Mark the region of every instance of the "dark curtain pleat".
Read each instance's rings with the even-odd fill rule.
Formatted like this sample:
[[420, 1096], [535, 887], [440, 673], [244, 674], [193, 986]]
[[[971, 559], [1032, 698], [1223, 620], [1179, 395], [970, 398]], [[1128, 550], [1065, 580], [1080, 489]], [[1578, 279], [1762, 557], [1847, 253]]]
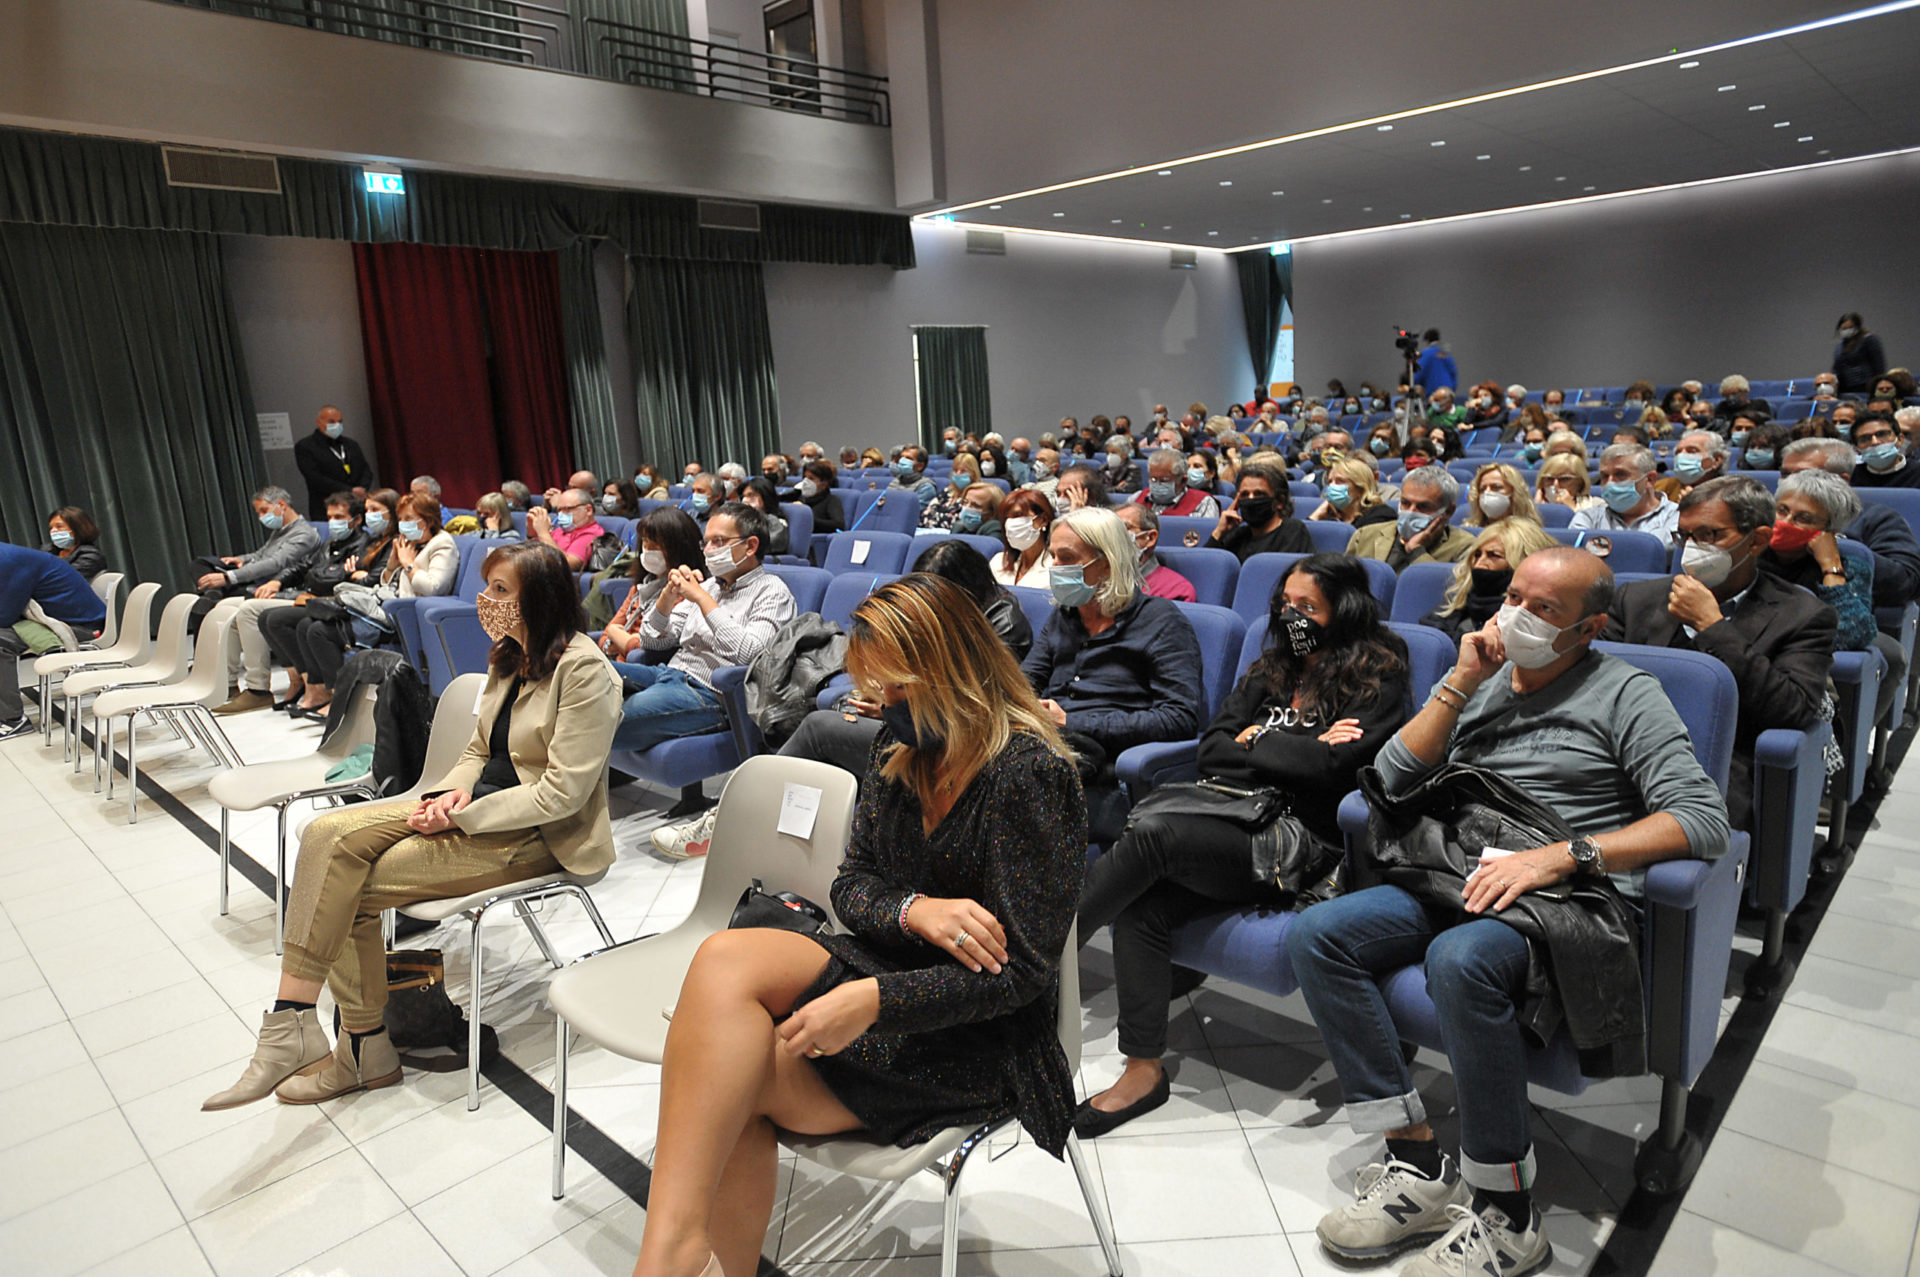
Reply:
[[0, 128], [0, 222], [296, 236], [366, 243], [403, 242], [525, 251], [557, 251], [585, 238], [607, 238], [635, 256], [722, 261], [781, 261], [911, 268], [915, 261], [910, 221], [902, 215], [763, 204], [760, 234], [701, 229], [694, 198], [409, 170], [406, 195], [368, 194], [358, 166], [286, 157], [279, 159], [281, 194], [262, 194], [169, 187], [159, 146], [148, 143]]
[[709, 467], [726, 458], [757, 458], [778, 450], [780, 437], [776, 385], [762, 271], [758, 264], [682, 261], [631, 257], [628, 323], [643, 457], [674, 473], [695, 459]]
[[592, 241], [582, 240], [559, 252], [559, 295], [568, 395], [570, 439], [577, 464], [605, 477], [620, 473], [622, 468], [618, 423], [600, 313]]
[[574, 462], [568, 427], [568, 379], [564, 347], [558, 255], [551, 253], [517, 253], [483, 250], [447, 250], [473, 252], [477, 257], [487, 311], [492, 353], [493, 418], [501, 466], [488, 486], [495, 489], [502, 477], [517, 477], [541, 489], [545, 479], [557, 484], [584, 462]]
[[[1279, 337], [1283, 291], [1275, 265], [1280, 259], [1265, 250], [1235, 254], [1234, 258], [1239, 280], [1249, 352], [1256, 384], [1264, 388], [1269, 385], [1274, 347]], [[1288, 256], [1289, 288], [1291, 260]]]
[[977, 326], [918, 326], [914, 327], [922, 444], [931, 448], [948, 427], [983, 434], [991, 429], [990, 391], [985, 328]]
[[591, 20], [600, 19], [673, 37], [688, 37], [689, 29], [685, 0], [571, 0], [575, 37], [584, 53], [582, 63], [593, 75], [622, 79], [626, 82], [682, 91], [693, 91], [696, 83], [695, 61], [689, 54], [690, 46], [672, 39], [646, 43], [647, 49], [631, 48], [635, 35]]
[[[380, 0], [380, 12], [334, 0], [302, 0], [297, 12], [283, 4], [276, 7], [239, 0], [173, 0], [186, 6], [269, 20], [316, 30], [414, 47], [520, 62], [525, 60], [513, 52], [522, 47], [512, 5], [495, 0], [448, 0], [452, 7], [429, 0]], [[475, 14], [464, 10], [485, 10]]]
[[45, 515], [64, 504], [80, 505], [96, 517], [109, 567], [180, 590], [189, 587], [185, 567], [194, 556], [250, 550], [264, 539], [248, 500], [266, 474], [224, 276], [219, 241], [212, 236], [0, 224], [0, 522], [9, 541], [36, 545], [45, 541]]

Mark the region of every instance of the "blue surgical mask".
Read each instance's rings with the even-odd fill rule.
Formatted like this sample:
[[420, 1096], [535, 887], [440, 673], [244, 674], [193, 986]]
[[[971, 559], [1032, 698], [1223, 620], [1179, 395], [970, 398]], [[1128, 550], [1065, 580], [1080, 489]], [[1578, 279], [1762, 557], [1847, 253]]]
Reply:
[[959, 512], [955, 525], [963, 532], [972, 533], [979, 529], [983, 521], [983, 514], [979, 509], [972, 507], [964, 507]]
[[1209, 481], [1209, 477], [1205, 469], [1190, 468], [1185, 472], [1188, 485], [1194, 487], [1204, 487]]
[[51, 531], [50, 536], [51, 543], [58, 549], [64, 550], [70, 548], [74, 543], [74, 535], [68, 530], [61, 529]]
[[971, 475], [964, 471], [957, 471], [952, 475], [951, 482], [953, 487], [957, 490], [963, 490], [970, 485], [973, 480]]
[[1063, 607], [1080, 607], [1092, 601], [1096, 592], [1096, 586], [1086, 583], [1084, 567], [1080, 565], [1056, 565], [1049, 567], [1049, 585], [1056, 602]]
[[405, 541], [412, 542], [419, 540], [422, 534], [422, 525], [416, 520], [401, 520], [398, 526], [399, 534]]
[[352, 528], [351, 521], [347, 519], [329, 519], [330, 540], [337, 541], [344, 539], [350, 535]]
[[278, 531], [283, 525], [283, 520], [280, 514], [274, 510], [257, 516], [263, 527], [270, 531]]
[[1733, 431], [1731, 437], [1731, 444], [1736, 447], [1743, 446], [1750, 432], [1745, 430]]
[[1374, 438], [1368, 445], [1370, 450], [1377, 456], [1385, 457], [1390, 452], [1390, 443], [1384, 438]]
[[1422, 532], [1433, 523], [1434, 515], [1416, 511], [1403, 511], [1398, 513], [1397, 528], [1400, 539], [1405, 541]]
[[341, 438], [344, 432], [344, 428], [343, 423], [336, 421], [326, 425], [323, 432], [331, 439], [337, 439]]
[[1600, 494], [1606, 506], [1616, 514], [1622, 514], [1639, 504], [1642, 499], [1642, 494], [1637, 483], [1631, 482], [1611, 482], [1602, 486]]
[[941, 737], [930, 731], [923, 736], [915, 725], [908, 702], [904, 699], [882, 705], [880, 717], [900, 743], [914, 750], [932, 752], [940, 750], [945, 742]]
[[1348, 484], [1335, 483], [1327, 486], [1324, 492], [1325, 500], [1336, 509], [1344, 510], [1351, 501], [1351, 490]]
[[568, 531], [574, 527], [574, 518], [571, 510], [562, 510], [554, 513], [552, 520], [553, 525], [557, 530]]
[[1877, 472], [1891, 470], [1902, 455], [1900, 444], [1893, 442], [1884, 442], [1866, 448], [1860, 456], [1870, 470]]
[[1853, 432], [1853, 423], [1849, 421], [1841, 421], [1837, 420], [1833, 422], [1836, 431], [1841, 438], [1849, 438]]
[[1697, 482], [1704, 471], [1703, 460], [1699, 455], [1690, 453], [1682, 454], [1676, 453], [1673, 458], [1673, 465], [1676, 476], [1690, 484]]
[[1748, 468], [1753, 469], [1772, 469], [1775, 461], [1775, 450], [1767, 448], [1747, 449], [1742, 456]]
[[710, 497], [705, 493], [694, 493], [689, 500], [694, 513], [705, 514], [710, 506]]
[[958, 442], [952, 439], [944, 440], [943, 449], [947, 456], [954, 456], [957, 452], [958, 446]]
[[386, 514], [375, 511], [368, 511], [365, 517], [365, 526], [370, 534], [377, 537], [385, 533], [389, 525], [389, 519]]
[[1542, 456], [1544, 449], [1544, 444], [1539, 442], [1527, 442], [1522, 449], [1523, 454], [1529, 461], [1536, 461]]
[[1149, 481], [1149, 497], [1152, 504], [1164, 506], [1171, 505], [1177, 500], [1178, 494], [1175, 482], [1170, 479], [1163, 480], [1155, 479]]
[[902, 481], [911, 478], [914, 473], [914, 466], [912, 461], [903, 458], [895, 463], [893, 467], [894, 472]]

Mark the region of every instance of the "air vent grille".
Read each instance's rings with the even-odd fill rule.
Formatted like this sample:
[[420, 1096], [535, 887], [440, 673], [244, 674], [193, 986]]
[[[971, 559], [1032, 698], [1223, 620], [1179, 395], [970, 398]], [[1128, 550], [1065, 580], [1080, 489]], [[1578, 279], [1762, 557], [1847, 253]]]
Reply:
[[966, 251], [971, 254], [1006, 255], [1006, 237], [1003, 232], [971, 229], [966, 232]]
[[1197, 269], [1197, 250], [1191, 249], [1171, 249], [1169, 265], [1171, 269]]
[[168, 184], [174, 186], [235, 191], [278, 195], [282, 190], [275, 156], [236, 152], [165, 146], [162, 150]]
[[702, 198], [698, 200], [698, 221], [701, 228], [759, 233], [761, 229], [761, 209], [757, 203]]

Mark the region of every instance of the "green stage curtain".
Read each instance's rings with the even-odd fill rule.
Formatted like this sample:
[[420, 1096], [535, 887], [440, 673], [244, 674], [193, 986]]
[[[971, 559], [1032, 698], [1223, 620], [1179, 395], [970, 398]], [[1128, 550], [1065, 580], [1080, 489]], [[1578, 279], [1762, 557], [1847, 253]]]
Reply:
[[977, 326], [918, 326], [914, 327], [919, 411], [923, 445], [934, 449], [944, 430], [950, 427], [983, 435], [991, 429], [990, 391], [985, 327]]
[[611, 480], [622, 473], [620, 441], [597, 294], [593, 242], [583, 240], [559, 252], [559, 295], [568, 386], [569, 425], [574, 464]]
[[0, 224], [0, 517], [8, 541], [39, 546], [46, 540], [45, 516], [58, 507], [76, 504], [94, 515], [110, 569], [185, 590], [187, 562], [198, 555], [245, 552], [265, 539], [248, 500], [267, 474], [226, 289], [219, 240], [216, 236]]
[[[1234, 254], [1240, 287], [1249, 351], [1256, 382], [1265, 394], [1270, 381], [1273, 353], [1280, 331], [1283, 297], [1291, 292], [1291, 256], [1276, 257], [1264, 249]], [[1276, 264], [1286, 262], [1284, 283]]]
[[664, 473], [678, 474], [689, 461], [699, 461], [708, 469], [729, 458], [755, 468], [759, 458], [779, 450], [778, 402], [762, 271], [758, 264], [686, 261], [631, 257], [631, 287], [628, 305], [628, 330], [637, 397], [642, 459], [660, 466]]
[[699, 228], [696, 201], [689, 197], [409, 170], [405, 196], [366, 193], [358, 165], [280, 157], [281, 194], [260, 194], [168, 186], [158, 144], [0, 128], [0, 222], [296, 236], [370, 243], [402, 242], [524, 251], [557, 251], [585, 238], [608, 238], [634, 256], [725, 261], [789, 261], [833, 265], [883, 265], [905, 270], [915, 265], [910, 220], [900, 215], [763, 204], [760, 234]]

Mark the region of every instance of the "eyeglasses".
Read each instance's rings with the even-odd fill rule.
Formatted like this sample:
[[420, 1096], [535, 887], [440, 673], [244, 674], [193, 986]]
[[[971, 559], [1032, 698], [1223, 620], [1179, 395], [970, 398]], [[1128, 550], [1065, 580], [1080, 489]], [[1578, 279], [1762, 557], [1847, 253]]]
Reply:
[[726, 548], [745, 539], [737, 536], [720, 540], [705, 539], [702, 544], [704, 550]]

